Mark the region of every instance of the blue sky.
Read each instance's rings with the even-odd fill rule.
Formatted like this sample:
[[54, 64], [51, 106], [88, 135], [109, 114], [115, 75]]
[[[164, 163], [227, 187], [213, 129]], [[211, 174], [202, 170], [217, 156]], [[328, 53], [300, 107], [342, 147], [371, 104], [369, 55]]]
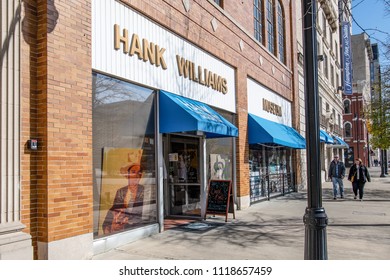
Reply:
[[384, 48], [382, 44], [387, 42], [390, 35], [390, 15], [386, 15], [384, 8], [384, 0], [352, 0], [352, 13], [353, 17], [356, 22], [353, 22], [352, 29], [352, 34], [359, 34], [365, 32], [361, 29], [363, 28], [370, 37], [371, 43], [378, 43], [380, 51], [380, 62], [383, 63], [389, 64], [390, 58], [386, 58], [384, 52]]

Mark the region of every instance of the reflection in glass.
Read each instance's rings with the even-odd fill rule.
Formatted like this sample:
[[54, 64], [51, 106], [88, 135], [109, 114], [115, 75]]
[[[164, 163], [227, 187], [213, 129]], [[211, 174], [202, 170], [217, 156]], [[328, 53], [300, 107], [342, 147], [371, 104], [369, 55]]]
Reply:
[[144, 88], [103, 75], [94, 73], [93, 78], [93, 167], [94, 183], [93, 187], [94, 195], [94, 238], [121, 231], [139, 227], [157, 222], [155, 155], [155, 128], [154, 101], [155, 95], [152, 90]]
[[252, 203], [263, 199], [267, 197], [293, 191], [294, 189], [294, 184], [292, 166], [292, 157], [291, 155], [292, 149], [284, 147], [269, 146], [261, 145], [250, 145], [249, 161], [250, 181], [250, 198]]
[[200, 186], [200, 178], [198, 173], [199, 167], [199, 140], [190, 138], [176, 136], [171, 138], [170, 146], [168, 167], [169, 169], [169, 186], [171, 190], [171, 206], [169, 211], [171, 215], [181, 215], [200, 216], [200, 195], [201, 191]]
[[[207, 163], [207, 178], [215, 180], [215, 179], [226, 180], [233, 180], [233, 141], [234, 141], [232, 137], [227, 137], [223, 138], [206, 139], [206, 149], [207, 155], [206, 154]], [[222, 115], [225, 119], [234, 124], [234, 115], [214, 108], [218, 113]]]

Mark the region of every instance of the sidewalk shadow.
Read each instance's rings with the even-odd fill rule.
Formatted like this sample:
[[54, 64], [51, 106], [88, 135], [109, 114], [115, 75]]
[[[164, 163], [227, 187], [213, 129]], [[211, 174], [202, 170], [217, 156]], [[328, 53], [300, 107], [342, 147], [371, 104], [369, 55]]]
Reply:
[[329, 224], [329, 226], [334, 227], [346, 227], [344, 226], [351, 227], [390, 227], [390, 223], [388, 224], [356, 224], [357, 223], [353, 224], [339, 223], [340, 224], [335, 223], [337, 224], [331, 223], [333, 224]]
[[[365, 201], [390, 202], [390, 189], [388, 190], [378, 189], [370, 187], [372, 186], [366, 185], [364, 188], [364, 195], [363, 197]], [[351, 198], [347, 196], [353, 196], [352, 187], [348, 187], [344, 186], [344, 189], [347, 194], [346, 193], [346, 198], [341, 200], [338, 196], [336, 200], [333, 199], [333, 190], [331, 189], [327, 189], [323, 190], [323, 200], [330, 201], [340, 202], [343, 201], [351, 201]]]
[[260, 248], [262, 244], [267, 244], [288, 247], [292, 244], [297, 242], [297, 236], [304, 235], [304, 225], [300, 218], [283, 218], [273, 221], [263, 221], [259, 218], [259, 223], [236, 222], [228, 223], [211, 223], [211, 228], [207, 230], [203, 231], [190, 230], [182, 228], [177, 228], [176, 234], [167, 236], [159, 240], [168, 245], [183, 245], [184, 242], [192, 245], [209, 247], [213, 244], [229, 244], [229, 246], [244, 248]]

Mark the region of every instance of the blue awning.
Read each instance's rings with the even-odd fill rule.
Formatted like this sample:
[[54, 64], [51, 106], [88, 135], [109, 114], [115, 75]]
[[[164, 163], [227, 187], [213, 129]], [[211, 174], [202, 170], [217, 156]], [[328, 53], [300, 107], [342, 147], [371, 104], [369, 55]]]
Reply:
[[293, 128], [288, 126], [264, 119], [252, 114], [248, 114], [248, 140], [249, 144], [262, 144], [279, 145], [299, 149], [306, 149], [306, 142], [304, 138]]
[[159, 103], [160, 133], [194, 132], [199, 131], [205, 133], [206, 138], [233, 137], [238, 137], [238, 129], [209, 106], [203, 103], [164, 91], [160, 90], [159, 99]]
[[334, 142], [333, 138], [327, 133], [324, 130], [320, 129], [320, 142], [324, 142], [328, 144], [333, 144]]
[[332, 136], [334, 140], [334, 146], [337, 146], [341, 148], [349, 148], [349, 145], [341, 138], [335, 135]]

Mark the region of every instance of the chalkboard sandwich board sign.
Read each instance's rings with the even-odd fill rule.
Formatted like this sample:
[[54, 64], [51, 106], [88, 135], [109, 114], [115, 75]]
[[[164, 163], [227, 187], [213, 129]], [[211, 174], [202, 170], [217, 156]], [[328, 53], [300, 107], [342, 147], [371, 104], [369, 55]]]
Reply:
[[233, 213], [233, 218], [235, 218], [235, 214], [233, 198], [231, 182], [230, 180], [210, 180], [209, 184], [207, 200], [206, 207], [206, 211], [204, 219], [206, 219], [207, 214], [220, 215], [225, 216], [225, 222], [227, 221], [228, 213]]

